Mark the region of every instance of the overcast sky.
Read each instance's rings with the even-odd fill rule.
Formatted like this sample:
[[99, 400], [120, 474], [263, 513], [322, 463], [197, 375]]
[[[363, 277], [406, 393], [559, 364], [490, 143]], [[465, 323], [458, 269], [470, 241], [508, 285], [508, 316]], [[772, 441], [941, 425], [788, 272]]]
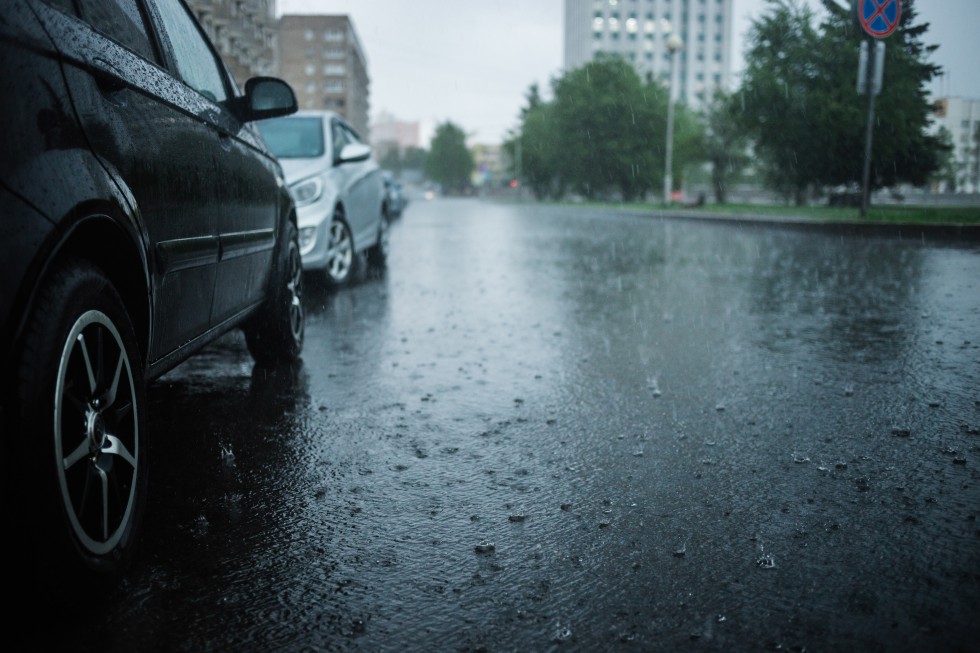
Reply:
[[[552, 78], [560, 74], [563, 55], [563, 0], [278, 0], [279, 14], [349, 14], [368, 57], [372, 121], [383, 111], [401, 120], [421, 122], [426, 137], [436, 124], [449, 119], [470, 134], [470, 143], [499, 143], [516, 123], [528, 87], [536, 82], [546, 91]], [[932, 24], [925, 42], [941, 46], [933, 58], [948, 74], [931, 89], [937, 94], [980, 98], [980, 0], [916, 0], [919, 20]], [[752, 21], [762, 13], [766, 0], [733, 0], [733, 73], [741, 71], [743, 38]], [[817, 0], [807, 0], [815, 8], [821, 7]]]

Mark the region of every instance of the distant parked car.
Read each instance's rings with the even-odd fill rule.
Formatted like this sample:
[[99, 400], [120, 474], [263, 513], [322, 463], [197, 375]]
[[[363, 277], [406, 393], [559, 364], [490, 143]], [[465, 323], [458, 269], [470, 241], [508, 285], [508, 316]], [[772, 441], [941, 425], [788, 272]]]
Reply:
[[281, 162], [289, 189], [297, 206], [300, 248], [304, 271], [322, 274], [330, 286], [339, 287], [348, 283], [364, 255], [371, 267], [384, 268], [388, 256], [390, 212], [386, 197], [382, 171], [371, 155], [371, 149], [339, 114], [330, 111], [308, 110], [286, 117], [261, 122], [258, 126], [268, 145]]
[[[282, 170], [252, 124], [296, 111], [295, 93], [284, 81], [265, 77], [250, 79], [241, 93], [191, 12], [181, 0], [102, 1], [4, 0], [0, 28], [0, 119], [5, 132], [0, 159], [0, 425], [4, 466], [2, 516], [20, 580], [6, 583], [11, 598], [30, 587], [53, 584], [60, 590], [85, 589], [84, 602], [95, 588], [112, 585], [126, 569], [139, 536], [147, 492], [147, 403], [144, 387], [231, 329], [242, 328], [254, 359], [265, 364], [291, 363], [301, 354], [304, 332], [301, 267], [293, 201], [285, 190]], [[181, 473], [174, 468], [158, 470], [161, 475]], [[160, 447], [180, 444], [162, 439]]]
[[392, 173], [388, 171], [383, 171], [386, 195], [389, 217], [394, 218], [400, 217], [407, 203], [407, 196], [401, 183], [396, 179]]

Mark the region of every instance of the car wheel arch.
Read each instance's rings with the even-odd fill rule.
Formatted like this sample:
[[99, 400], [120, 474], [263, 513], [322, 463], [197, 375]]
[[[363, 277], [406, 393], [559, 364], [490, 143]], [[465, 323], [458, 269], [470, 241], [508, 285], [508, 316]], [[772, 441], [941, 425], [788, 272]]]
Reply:
[[118, 212], [106, 206], [80, 206], [75, 212], [79, 217], [71, 221], [67, 228], [61, 230], [61, 237], [49, 251], [34, 287], [40, 287], [49, 271], [57, 267], [59, 262], [68, 258], [82, 259], [91, 262], [104, 272], [120, 294], [133, 325], [144, 364], [148, 367], [148, 356], [152, 325], [152, 310], [150, 298], [150, 274], [145, 248], [142, 244], [142, 239]]

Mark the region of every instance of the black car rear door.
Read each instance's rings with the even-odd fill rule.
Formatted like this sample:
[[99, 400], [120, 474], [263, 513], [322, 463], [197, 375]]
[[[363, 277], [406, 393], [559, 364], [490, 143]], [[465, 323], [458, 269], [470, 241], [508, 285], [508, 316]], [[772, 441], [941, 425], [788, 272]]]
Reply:
[[263, 299], [272, 260], [281, 201], [286, 197], [278, 163], [266, 152], [252, 125], [243, 124], [230, 110], [227, 95], [217, 96], [220, 87], [236, 90], [224, 64], [184, 4], [178, 0], [148, 0], [162, 25], [166, 48], [176, 75], [211, 100], [208, 110], [197, 115], [213, 134], [210, 142], [217, 142], [220, 149], [215, 156], [216, 172], [209, 180], [210, 196], [214, 198], [212, 214], [219, 240], [216, 288], [211, 317], [211, 325], [217, 327]]

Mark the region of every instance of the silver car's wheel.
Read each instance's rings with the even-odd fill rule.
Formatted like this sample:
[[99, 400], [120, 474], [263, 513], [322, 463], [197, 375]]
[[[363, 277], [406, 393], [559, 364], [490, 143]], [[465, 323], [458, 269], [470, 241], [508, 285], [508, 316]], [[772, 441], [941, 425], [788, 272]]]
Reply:
[[351, 278], [353, 271], [355, 256], [352, 236], [349, 228], [345, 221], [339, 216], [334, 216], [329, 228], [327, 248], [327, 260], [326, 275], [328, 283], [334, 286], [341, 286], [347, 283]]

